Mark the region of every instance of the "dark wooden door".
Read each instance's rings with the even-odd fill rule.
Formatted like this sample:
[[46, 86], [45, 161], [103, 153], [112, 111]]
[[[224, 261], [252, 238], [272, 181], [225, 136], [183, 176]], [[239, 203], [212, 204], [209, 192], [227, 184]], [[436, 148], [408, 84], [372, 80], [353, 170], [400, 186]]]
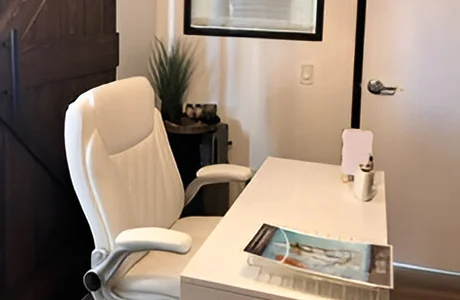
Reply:
[[[65, 158], [63, 130], [65, 112], [69, 103], [75, 100], [78, 95], [91, 88], [114, 80], [118, 58], [118, 37], [116, 30], [116, 0], [0, 0], [0, 115], [0, 299], [16, 300], [80, 299], [84, 296], [81, 276], [90, 266], [90, 254], [93, 247], [90, 231], [72, 187]], [[11, 29], [17, 29], [16, 42], [10, 39]]]

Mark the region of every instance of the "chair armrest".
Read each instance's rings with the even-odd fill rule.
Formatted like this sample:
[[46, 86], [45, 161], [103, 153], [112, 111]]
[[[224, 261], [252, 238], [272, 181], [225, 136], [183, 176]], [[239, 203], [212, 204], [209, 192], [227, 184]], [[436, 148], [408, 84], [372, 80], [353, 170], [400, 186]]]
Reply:
[[181, 254], [186, 254], [191, 248], [192, 244], [192, 240], [190, 236], [184, 233], [168, 229], [160, 228], [138, 228], [127, 230], [120, 233], [115, 240], [114, 249], [96, 266], [87, 272], [84, 276], [84, 283], [89, 292], [94, 292], [100, 289], [104, 284], [110, 280], [125, 260], [131, 253], [149, 251], [160, 251], [171, 252]]
[[190, 183], [185, 192], [185, 205], [187, 205], [195, 196], [198, 192], [200, 188], [206, 185], [219, 183], [236, 182], [247, 182], [253, 177], [253, 172], [250, 168], [236, 165], [226, 164], [219, 164], [215, 165], [206, 166], [198, 170], [196, 179]]
[[137, 229], [126, 230], [119, 234], [115, 240], [115, 248], [123, 249], [128, 252], [138, 252], [155, 250], [160, 251], [173, 252], [181, 254], [186, 254], [190, 249], [192, 245], [192, 240], [190, 236], [182, 232], [161, 228], [135, 228]]
[[220, 180], [224, 182], [236, 181], [240, 182], [244, 182], [249, 180], [252, 178], [253, 174], [252, 170], [248, 167], [241, 166], [237, 165], [227, 164], [218, 164], [206, 166], [198, 170], [197, 174], [197, 178], [213, 180]]

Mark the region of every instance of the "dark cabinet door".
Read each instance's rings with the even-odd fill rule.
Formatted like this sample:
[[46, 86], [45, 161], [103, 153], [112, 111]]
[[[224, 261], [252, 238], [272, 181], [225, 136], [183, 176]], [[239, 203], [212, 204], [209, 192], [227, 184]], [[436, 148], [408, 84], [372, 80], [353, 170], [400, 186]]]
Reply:
[[64, 148], [64, 119], [67, 106], [86, 90], [114, 80], [118, 63], [118, 35], [116, 31], [116, 0], [0, 0], [0, 227], [0, 299], [34, 300], [65, 299], [81, 299], [84, 294], [81, 277], [90, 266], [90, 253], [93, 248], [91, 234], [73, 189], [68, 172]]

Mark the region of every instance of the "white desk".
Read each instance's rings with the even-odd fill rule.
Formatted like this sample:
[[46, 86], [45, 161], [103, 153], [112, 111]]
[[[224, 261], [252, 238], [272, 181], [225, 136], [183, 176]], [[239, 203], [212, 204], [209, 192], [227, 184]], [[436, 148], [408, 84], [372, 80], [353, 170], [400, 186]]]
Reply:
[[273, 158], [268, 158], [254, 178], [213, 232], [194, 256], [181, 275], [181, 300], [203, 300], [298, 299], [303, 300], [324, 299], [287, 288], [256, 281], [257, 269], [247, 265], [248, 254], [241, 251], [263, 223], [278, 225], [314, 234], [337, 238], [381, 244], [387, 244], [387, 230], [384, 179], [383, 173], [377, 173], [377, 194], [373, 201], [368, 203], [360, 202], [353, 197], [349, 186], [341, 182], [341, 170], [339, 166], [303, 162]]

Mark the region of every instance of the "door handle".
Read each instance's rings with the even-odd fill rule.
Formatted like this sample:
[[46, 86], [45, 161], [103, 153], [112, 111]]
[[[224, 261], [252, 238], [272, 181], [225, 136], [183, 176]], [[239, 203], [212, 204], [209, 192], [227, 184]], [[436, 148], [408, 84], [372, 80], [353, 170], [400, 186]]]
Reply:
[[16, 112], [18, 108], [20, 99], [19, 90], [19, 56], [18, 37], [18, 33], [17, 29], [12, 29], [10, 32], [10, 41], [11, 61], [11, 65], [12, 87], [12, 91], [13, 103], [14, 111]]
[[19, 56], [18, 37], [18, 33], [17, 29], [12, 29], [10, 32], [9, 40], [2, 43], [3, 47], [8, 49], [10, 53], [11, 61], [10, 65], [11, 73], [11, 90], [7, 89], [7, 90], [2, 91], [2, 94], [12, 97], [13, 101], [13, 112], [17, 111], [19, 104]]
[[373, 94], [376, 95], [392, 96], [395, 95], [398, 89], [397, 87], [386, 87], [381, 80], [369, 80], [368, 85], [368, 91]]

